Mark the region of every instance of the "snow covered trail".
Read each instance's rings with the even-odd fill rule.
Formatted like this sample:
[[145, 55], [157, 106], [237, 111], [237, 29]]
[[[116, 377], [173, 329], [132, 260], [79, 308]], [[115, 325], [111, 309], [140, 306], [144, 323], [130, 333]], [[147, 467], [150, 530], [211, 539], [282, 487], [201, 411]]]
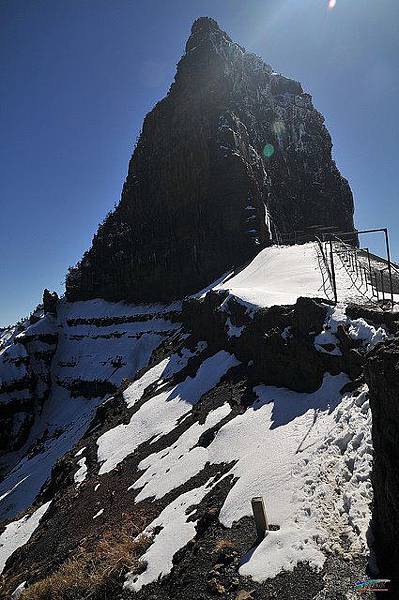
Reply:
[[[212, 287], [216, 290], [226, 290], [246, 304], [254, 306], [265, 307], [294, 304], [299, 297], [315, 297], [333, 300], [331, 286], [326, 294], [320, 263], [322, 259], [319, 247], [315, 241], [304, 244], [288, 246], [272, 246], [264, 249], [244, 268], [237, 274], [217, 282]], [[338, 296], [341, 301], [364, 301], [365, 297], [362, 293], [354, 284], [341, 261], [336, 260], [336, 279]]]
[[[372, 488], [370, 478], [372, 458], [371, 427], [371, 416], [369, 408], [367, 387], [358, 394], [347, 394], [331, 413], [320, 410], [314, 412], [315, 424], [308, 422], [309, 427], [295, 453], [296, 459], [292, 464], [291, 480], [280, 489], [285, 495], [280, 499], [279, 486], [271, 488], [266, 500], [271, 515], [279, 517], [280, 530], [270, 532], [241, 567], [240, 574], [250, 576], [258, 582], [273, 577], [283, 570], [292, 570], [300, 561], [306, 561], [317, 570], [323, 566], [326, 556], [330, 552], [350, 558], [357, 555], [366, 554], [368, 550], [366, 538], [371, 516]], [[284, 514], [284, 497], [288, 511]]]
[[323, 288], [323, 281], [319, 263], [316, 243], [307, 243], [309, 244], [282, 247], [276, 246], [265, 248], [241, 272], [224, 282], [216, 285], [214, 289], [227, 289], [232, 294], [251, 304], [265, 307], [275, 305], [294, 304], [299, 296], [316, 297], [326, 297]]

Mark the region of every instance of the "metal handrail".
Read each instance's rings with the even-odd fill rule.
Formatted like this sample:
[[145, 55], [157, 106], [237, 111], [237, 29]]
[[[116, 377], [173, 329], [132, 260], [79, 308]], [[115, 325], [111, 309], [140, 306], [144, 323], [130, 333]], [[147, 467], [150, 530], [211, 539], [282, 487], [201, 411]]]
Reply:
[[[351, 273], [344, 263], [343, 264], [348, 274], [352, 281], [354, 287], [356, 287], [361, 294], [364, 294], [358, 284], [358, 280], [360, 275], [361, 286], [364, 282], [366, 289], [366, 295], [368, 291], [367, 269], [360, 262], [358, 255], [359, 249], [351, 246], [347, 244], [342, 240], [335, 236], [337, 242], [343, 246], [345, 250], [345, 254], [350, 257], [352, 268], [352, 273], [356, 272], [356, 277], [352, 277]], [[376, 302], [379, 303], [379, 294], [377, 276], [377, 269], [372, 269], [370, 259], [369, 257], [369, 275], [371, 291], [371, 296], [370, 300], [373, 302], [374, 294], [376, 297]], [[373, 286], [373, 272], [376, 284]], [[385, 294], [383, 294], [383, 301], [385, 301]], [[336, 252], [339, 256], [342, 253]], [[375, 288], [375, 294], [373, 293]]]
[[[291, 232], [280, 235], [280, 243], [302, 243], [316, 241], [321, 251], [323, 261], [328, 270], [329, 279], [334, 293], [335, 302], [337, 299], [334, 262], [334, 254], [340, 257], [343, 253], [348, 258], [342, 261], [343, 266], [347, 271], [352, 283], [363, 296], [365, 287], [365, 294], [369, 294], [369, 286], [371, 290], [371, 301], [380, 301], [380, 288], [382, 293], [382, 301], [386, 302], [386, 291], [390, 296], [391, 307], [394, 307], [393, 271], [399, 275], [399, 266], [392, 263], [390, 249], [388, 228], [378, 228], [365, 230], [337, 231], [338, 227], [330, 227], [314, 226], [304, 230]], [[385, 239], [387, 258], [379, 257], [387, 266], [380, 270], [372, 265], [369, 248], [358, 248], [358, 242], [353, 244], [345, 242], [343, 238], [355, 241], [362, 234], [376, 233], [379, 232], [384, 233]], [[359, 253], [363, 251], [367, 252], [368, 269], [364, 264], [364, 260], [360, 260]], [[325, 242], [330, 244], [329, 258], [326, 255], [327, 249], [322, 248]], [[341, 249], [333, 248], [333, 239], [341, 245]], [[389, 286], [386, 287], [387, 279], [384, 275], [384, 271], [388, 271]], [[320, 235], [315, 235], [318, 228]]]
[[[324, 266], [327, 273], [327, 279], [330, 283], [331, 289], [333, 292], [334, 288], [332, 277], [329, 264], [323, 246], [322, 242], [318, 236], [315, 236], [316, 240], [318, 244]], [[324, 272], [319, 259], [319, 264], [322, 277], [322, 286], [325, 294], [328, 299], [328, 293], [326, 284], [326, 280], [324, 276]]]

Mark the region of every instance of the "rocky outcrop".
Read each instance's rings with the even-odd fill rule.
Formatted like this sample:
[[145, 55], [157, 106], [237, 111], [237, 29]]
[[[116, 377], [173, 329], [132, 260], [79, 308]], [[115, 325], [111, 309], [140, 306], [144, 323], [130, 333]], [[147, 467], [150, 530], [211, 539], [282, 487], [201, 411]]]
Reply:
[[203, 298], [190, 298], [184, 301], [181, 318], [184, 328], [196, 337], [207, 341], [210, 350], [216, 352], [222, 349], [232, 353], [241, 361], [249, 364], [251, 375], [255, 380], [270, 385], [288, 388], [300, 392], [315, 392], [322, 385], [324, 374], [328, 372], [335, 375], [341, 372], [346, 372], [353, 381], [352, 385], [354, 389], [363, 381], [364, 355], [367, 349], [360, 340], [355, 340], [348, 334], [349, 324], [339, 326], [336, 335], [339, 352], [320, 352], [316, 347], [315, 340], [317, 335], [325, 329], [330, 304], [327, 300], [299, 297], [295, 305], [279, 305], [250, 311], [233, 296], [229, 296], [227, 291], [209, 291]]
[[49, 313], [56, 316], [57, 312], [58, 294], [55, 292], [51, 292], [46, 288], [43, 292], [43, 309], [45, 314]]
[[370, 392], [370, 404], [373, 418], [372, 435], [374, 451], [374, 458], [372, 478], [374, 495], [373, 519], [375, 543], [375, 549], [379, 568], [382, 576], [392, 579], [392, 589], [399, 590], [399, 550], [397, 542], [397, 537], [399, 529], [399, 380], [398, 376], [399, 368], [399, 339], [396, 338], [377, 347], [368, 357], [366, 369], [366, 377]]
[[66, 292], [69, 300], [99, 297], [135, 301], [170, 300], [201, 288], [232, 266], [241, 265], [282, 234], [314, 227], [334, 225], [343, 230], [353, 230], [353, 199], [348, 183], [340, 174], [331, 156], [332, 143], [321, 114], [313, 107], [311, 97], [299, 83], [276, 73], [256, 55], [247, 52], [220, 29], [212, 18], [200, 18], [195, 22], [169, 93], [145, 118], [141, 135], [131, 160], [120, 203], [100, 226], [90, 249], [67, 275]]
[[49, 394], [51, 385], [51, 362], [57, 346], [58, 334], [54, 317], [50, 314], [41, 319], [34, 314], [33, 324], [25, 328], [15, 336], [13, 341], [2, 353], [0, 359], [0, 454], [18, 449], [23, 445], [27, 438], [34, 421], [35, 416], [41, 409]]

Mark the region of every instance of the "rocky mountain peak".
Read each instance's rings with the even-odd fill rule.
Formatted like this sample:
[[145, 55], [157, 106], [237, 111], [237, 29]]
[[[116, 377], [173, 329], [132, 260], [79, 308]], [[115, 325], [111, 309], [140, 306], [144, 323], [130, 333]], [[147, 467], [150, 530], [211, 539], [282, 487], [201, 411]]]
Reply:
[[202, 17], [195, 21], [170, 91], [145, 118], [141, 135], [131, 160], [119, 205], [100, 226], [90, 249], [79, 264], [68, 273], [66, 291], [69, 300], [102, 297], [109, 300], [151, 301], [168, 301], [202, 288], [228, 270], [243, 264], [265, 247], [278, 241], [283, 234], [312, 227], [334, 225], [345, 230], [353, 230], [353, 199], [348, 183], [341, 176], [331, 156], [332, 143], [321, 114], [313, 107], [311, 98], [299, 83], [276, 73], [258, 57], [232, 41], [212, 18]]
[[194, 21], [191, 30], [191, 34], [186, 44], [186, 52], [190, 52], [199, 45], [204, 43], [215, 42], [221, 43], [222, 42], [239, 46], [233, 42], [226, 32], [220, 29], [219, 25], [214, 19], [207, 17], [201, 17]]
[[191, 30], [191, 35], [196, 34], [205, 35], [212, 31], [217, 31], [223, 33], [220, 28], [216, 20], [210, 17], [204, 16], [205, 17], [200, 17], [196, 19], [193, 23]]

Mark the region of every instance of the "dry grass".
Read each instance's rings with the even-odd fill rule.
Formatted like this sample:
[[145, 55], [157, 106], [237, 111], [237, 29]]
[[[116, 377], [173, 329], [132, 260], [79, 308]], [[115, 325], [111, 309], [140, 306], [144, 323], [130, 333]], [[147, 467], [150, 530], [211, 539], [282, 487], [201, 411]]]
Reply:
[[53, 573], [28, 587], [21, 595], [20, 600], [87, 600], [95, 597], [103, 591], [105, 594], [120, 585], [121, 577], [128, 571], [139, 572], [146, 566], [138, 559], [149, 545], [149, 540], [145, 535], [135, 539], [134, 529], [129, 522], [116, 531], [106, 531], [95, 544], [90, 547], [87, 543], [79, 549], [75, 555], [67, 560]]
[[219, 552], [227, 548], [235, 548], [236, 546], [237, 545], [228, 539], [222, 538], [218, 540], [217, 540], [215, 544], [214, 549], [215, 552]]
[[255, 590], [248, 591], [242, 590], [238, 592], [236, 597], [235, 600], [251, 600], [253, 599], [252, 594], [254, 591]]

